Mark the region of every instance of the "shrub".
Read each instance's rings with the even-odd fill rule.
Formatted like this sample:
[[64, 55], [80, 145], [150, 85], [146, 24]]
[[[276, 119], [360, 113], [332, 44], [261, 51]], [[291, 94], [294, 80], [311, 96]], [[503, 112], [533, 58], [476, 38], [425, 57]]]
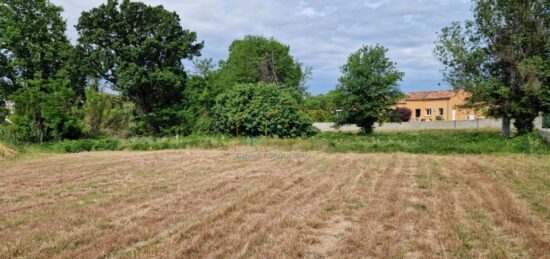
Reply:
[[307, 110], [306, 112], [309, 117], [315, 122], [326, 122], [330, 121], [330, 116], [327, 111], [321, 110]]
[[28, 87], [20, 89], [10, 97], [15, 101], [15, 113], [11, 118], [14, 124], [7, 127], [7, 139], [14, 142], [39, 142], [50, 140], [75, 139], [82, 136], [84, 132], [85, 126], [80, 119], [78, 104], [80, 100], [76, 95], [72, 89], [64, 86], [62, 82], [53, 81], [49, 82], [45, 82], [38, 80], [31, 80]]
[[265, 135], [277, 137], [302, 137], [314, 135], [317, 131], [308, 117], [300, 111], [300, 107], [293, 95], [294, 90], [282, 88], [276, 85], [263, 83], [261, 82], [257, 84], [241, 84], [218, 96], [216, 104], [213, 109], [215, 130], [221, 133], [236, 135], [256, 136]]
[[406, 122], [410, 121], [412, 115], [412, 111], [409, 109], [405, 107], [400, 107], [396, 109], [396, 111], [398, 115], [401, 120], [401, 122]]
[[133, 104], [122, 102], [119, 96], [97, 92], [89, 89], [86, 93], [86, 102], [83, 108], [85, 114], [84, 121], [89, 131], [89, 135], [93, 137], [102, 135], [118, 137], [127, 137], [129, 132], [129, 126], [132, 119], [132, 113], [134, 109]]

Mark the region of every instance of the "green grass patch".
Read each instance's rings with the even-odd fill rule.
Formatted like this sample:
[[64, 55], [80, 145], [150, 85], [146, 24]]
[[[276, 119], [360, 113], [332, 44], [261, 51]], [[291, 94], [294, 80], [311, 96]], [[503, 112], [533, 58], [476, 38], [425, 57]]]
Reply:
[[400, 152], [424, 154], [482, 154], [505, 153], [536, 154], [545, 155], [550, 153], [550, 146], [536, 133], [515, 137], [509, 140], [503, 139], [497, 131], [481, 130], [425, 130], [421, 131], [393, 132], [379, 132], [369, 135], [361, 135], [346, 133], [322, 133], [309, 138], [283, 139], [259, 137], [255, 138], [220, 136], [200, 136], [196, 135], [184, 137], [113, 139], [88, 139], [58, 142], [54, 142], [14, 147], [18, 150], [37, 150], [45, 152], [66, 153], [72, 153], [90, 151], [118, 151], [122, 150], [135, 151], [142, 151], [191, 148], [226, 148], [230, 146], [251, 146], [270, 147], [287, 151], [296, 151], [353, 152], [357, 153], [378, 152], [388, 153], [393, 152]]

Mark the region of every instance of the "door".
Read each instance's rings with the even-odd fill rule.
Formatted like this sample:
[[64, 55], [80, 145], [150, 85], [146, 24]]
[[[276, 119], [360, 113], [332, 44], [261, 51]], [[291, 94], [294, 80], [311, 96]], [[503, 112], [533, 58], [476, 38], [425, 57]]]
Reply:
[[421, 109], [415, 109], [415, 118], [420, 118], [421, 116]]

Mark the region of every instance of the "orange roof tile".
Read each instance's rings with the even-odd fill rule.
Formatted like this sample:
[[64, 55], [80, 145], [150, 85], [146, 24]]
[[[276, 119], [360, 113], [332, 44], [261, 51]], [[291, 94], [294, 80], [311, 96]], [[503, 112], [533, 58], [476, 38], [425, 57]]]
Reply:
[[457, 94], [458, 92], [454, 90], [440, 90], [438, 91], [414, 92], [409, 92], [406, 98], [401, 102], [406, 101], [413, 101], [426, 100], [445, 99], [449, 99]]

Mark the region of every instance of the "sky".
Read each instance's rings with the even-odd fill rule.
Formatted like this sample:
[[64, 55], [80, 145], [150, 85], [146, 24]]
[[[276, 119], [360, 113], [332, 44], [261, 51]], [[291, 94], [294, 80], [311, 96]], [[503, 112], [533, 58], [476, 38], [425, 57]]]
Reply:
[[[405, 74], [400, 86], [403, 91], [421, 91], [446, 89], [450, 88], [443, 80], [441, 71], [443, 67], [433, 54], [434, 42], [437, 38], [437, 32], [454, 21], [462, 21], [470, 18], [471, 1], [467, 0], [321, 0], [314, 1], [278, 0], [141, 0], [149, 5], [163, 5], [166, 9], [177, 12], [180, 16], [183, 28], [197, 32], [198, 40], [206, 42], [200, 58], [212, 58], [216, 61], [227, 58], [229, 45], [234, 40], [250, 34], [272, 37], [290, 47], [291, 54], [305, 65], [312, 67], [313, 71], [312, 78], [308, 81], [309, 91], [314, 94], [325, 93], [335, 88], [341, 73], [340, 69], [350, 54], [365, 45], [381, 44], [389, 49], [388, 56], [397, 64], [397, 68]], [[50, 0], [55, 4], [63, 6], [64, 10], [62, 15], [67, 22], [69, 38], [75, 43], [78, 35], [74, 27], [81, 12], [100, 5], [107, 0]], [[188, 63], [187, 69], [193, 69]]]

